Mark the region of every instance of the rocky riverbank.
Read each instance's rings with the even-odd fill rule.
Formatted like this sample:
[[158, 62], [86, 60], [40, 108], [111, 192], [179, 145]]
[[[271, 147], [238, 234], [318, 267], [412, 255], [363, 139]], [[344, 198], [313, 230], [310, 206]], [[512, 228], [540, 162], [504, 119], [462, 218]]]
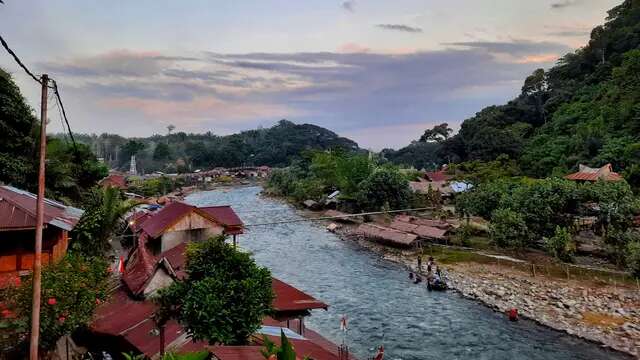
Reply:
[[[634, 287], [611, 286], [580, 281], [561, 279], [540, 275], [534, 277], [529, 273], [501, 265], [467, 262], [443, 265], [451, 287], [465, 297], [479, 301], [497, 311], [503, 312], [512, 308], [518, 309], [520, 315], [547, 326], [631, 355], [640, 359], [640, 291]], [[416, 263], [416, 253], [412, 251], [398, 251], [350, 235], [344, 228], [339, 234], [345, 239], [353, 240], [362, 246], [379, 254], [386, 259], [399, 263], [415, 271]]]

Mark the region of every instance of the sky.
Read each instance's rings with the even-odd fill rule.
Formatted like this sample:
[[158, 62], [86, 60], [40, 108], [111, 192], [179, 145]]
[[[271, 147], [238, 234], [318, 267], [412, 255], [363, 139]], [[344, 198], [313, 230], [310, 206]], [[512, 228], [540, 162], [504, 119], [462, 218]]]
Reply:
[[[371, 149], [399, 148], [419, 138], [425, 129], [444, 122], [456, 130], [462, 121], [489, 105], [504, 103], [518, 94], [525, 77], [537, 68], [550, 68], [560, 56], [585, 45], [592, 27], [603, 23], [607, 10], [619, 4], [621, 0], [269, 0], [192, 0], [174, 1], [162, 0], [110, 1], [88, 0], [6, 0], [0, 6], [0, 33], [28, 67], [37, 74], [46, 73], [57, 81], [72, 130], [84, 133], [116, 133], [125, 136], [147, 136], [167, 133], [167, 125], [174, 124], [177, 131], [223, 135], [259, 127], [270, 127], [281, 119], [324, 126]], [[12, 73], [31, 106], [39, 108], [39, 86], [22, 72], [5, 51], [0, 54], [0, 67]], [[51, 100], [49, 133], [63, 130], [56, 103]]]

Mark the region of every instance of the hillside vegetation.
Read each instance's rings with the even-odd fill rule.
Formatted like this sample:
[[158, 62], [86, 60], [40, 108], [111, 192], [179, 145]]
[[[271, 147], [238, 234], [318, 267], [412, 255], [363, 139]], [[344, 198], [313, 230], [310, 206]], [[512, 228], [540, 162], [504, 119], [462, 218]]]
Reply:
[[172, 172], [192, 171], [199, 168], [252, 166], [266, 165], [271, 166], [286, 166], [293, 160], [298, 159], [305, 150], [322, 150], [339, 148], [351, 151], [359, 150], [357, 143], [319, 126], [308, 124], [296, 124], [286, 120], [282, 120], [272, 127], [245, 131], [236, 134], [221, 136], [209, 132], [202, 134], [189, 134], [182, 132], [171, 133], [173, 127], [169, 127], [170, 133], [164, 136], [159, 135], [143, 138], [126, 138], [116, 134], [88, 135], [76, 135], [77, 139], [91, 147], [98, 157], [103, 158], [112, 168], [128, 169], [131, 155], [136, 155], [138, 171], [143, 172], [161, 171]]
[[573, 53], [565, 54], [550, 70], [538, 69], [525, 79], [520, 94], [506, 105], [490, 106], [481, 110], [473, 117], [464, 121], [458, 134], [450, 136], [446, 124], [427, 130], [420, 140], [398, 151], [386, 150], [384, 154], [387, 159], [421, 168], [449, 162], [490, 161], [505, 155], [516, 161], [520, 174], [536, 177], [565, 174], [576, 169], [580, 163], [596, 166], [611, 162], [615, 170], [621, 172], [632, 186], [640, 187], [640, 0], [625, 0], [622, 4], [610, 10], [605, 24], [593, 29], [588, 44]]

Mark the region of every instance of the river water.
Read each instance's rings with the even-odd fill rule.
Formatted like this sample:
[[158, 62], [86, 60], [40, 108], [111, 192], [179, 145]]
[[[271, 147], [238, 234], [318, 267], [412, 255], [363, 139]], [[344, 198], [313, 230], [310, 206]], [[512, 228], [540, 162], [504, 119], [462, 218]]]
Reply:
[[[524, 320], [514, 323], [507, 321], [504, 315], [495, 312], [476, 302], [463, 298], [454, 292], [428, 292], [425, 286], [412, 284], [407, 277], [407, 271], [399, 265], [385, 260], [349, 241], [344, 241], [312, 221], [250, 227], [239, 238], [240, 245], [252, 252], [258, 263], [269, 268], [275, 276], [293, 285], [330, 305], [329, 311], [315, 310], [307, 320], [307, 325], [336, 343], [340, 343], [344, 337], [338, 326], [341, 314], [348, 314], [349, 328], [346, 340], [354, 354], [363, 360], [375, 354], [374, 347], [384, 343], [386, 359], [590, 359], [627, 359], [620, 354], [606, 350], [596, 345]], [[247, 225], [301, 218], [290, 205], [260, 196], [261, 187], [245, 187], [196, 193], [185, 200], [195, 205], [231, 205]]]

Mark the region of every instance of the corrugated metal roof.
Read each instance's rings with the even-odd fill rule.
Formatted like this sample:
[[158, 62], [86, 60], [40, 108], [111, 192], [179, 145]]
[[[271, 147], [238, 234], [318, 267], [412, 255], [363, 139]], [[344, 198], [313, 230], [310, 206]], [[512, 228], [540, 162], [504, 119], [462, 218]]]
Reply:
[[180, 219], [189, 214], [196, 209], [195, 207], [178, 201], [170, 203], [160, 210], [154, 215], [142, 223], [142, 230], [152, 238], [156, 238], [164, 233], [164, 231], [180, 220]]
[[612, 164], [607, 164], [599, 168], [593, 168], [580, 164], [579, 167], [579, 171], [565, 176], [565, 179], [577, 181], [592, 181], [594, 182], [599, 180], [610, 181], [619, 181], [624, 180], [622, 176], [612, 170]]
[[130, 255], [122, 280], [131, 292], [135, 295], [139, 295], [143, 291], [145, 286], [152, 275], [156, 266], [158, 259], [148, 252], [145, 245], [148, 236], [144, 233], [142, 233], [137, 240], [137, 245]]
[[[37, 196], [27, 191], [21, 190], [11, 186], [0, 186], [0, 230], [7, 230], [25, 228], [35, 228], [35, 224]], [[68, 231], [72, 230], [79, 220], [83, 213], [83, 210], [79, 209], [45, 198], [44, 203], [44, 221], [45, 223], [59, 228]]]
[[170, 203], [144, 221], [139, 227], [152, 238], [156, 238], [163, 234], [170, 227], [184, 217], [194, 212], [216, 224], [222, 225], [225, 229], [225, 233], [230, 234], [239, 234], [243, 233], [243, 223], [234, 211], [230, 206], [215, 206], [199, 208], [179, 201], [175, 201]]
[[197, 208], [208, 214], [221, 224], [227, 226], [243, 226], [243, 222], [241, 220], [232, 208], [227, 205], [222, 206], [217, 206], [203, 207]]
[[272, 278], [272, 288], [276, 297], [273, 302], [273, 306], [276, 311], [295, 311], [315, 309], [327, 309], [328, 305], [318, 300], [298, 289], [276, 278]]
[[430, 172], [425, 172], [425, 177], [430, 180], [434, 182], [442, 182], [446, 181], [450, 179], [450, 176], [443, 171], [441, 169], [440, 171]]
[[595, 182], [599, 180], [610, 181], [622, 181], [624, 178], [617, 173], [614, 172], [607, 174], [591, 173], [579, 172], [574, 173], [565, 176], [565, 179], [577, 181], [590, 181]]

